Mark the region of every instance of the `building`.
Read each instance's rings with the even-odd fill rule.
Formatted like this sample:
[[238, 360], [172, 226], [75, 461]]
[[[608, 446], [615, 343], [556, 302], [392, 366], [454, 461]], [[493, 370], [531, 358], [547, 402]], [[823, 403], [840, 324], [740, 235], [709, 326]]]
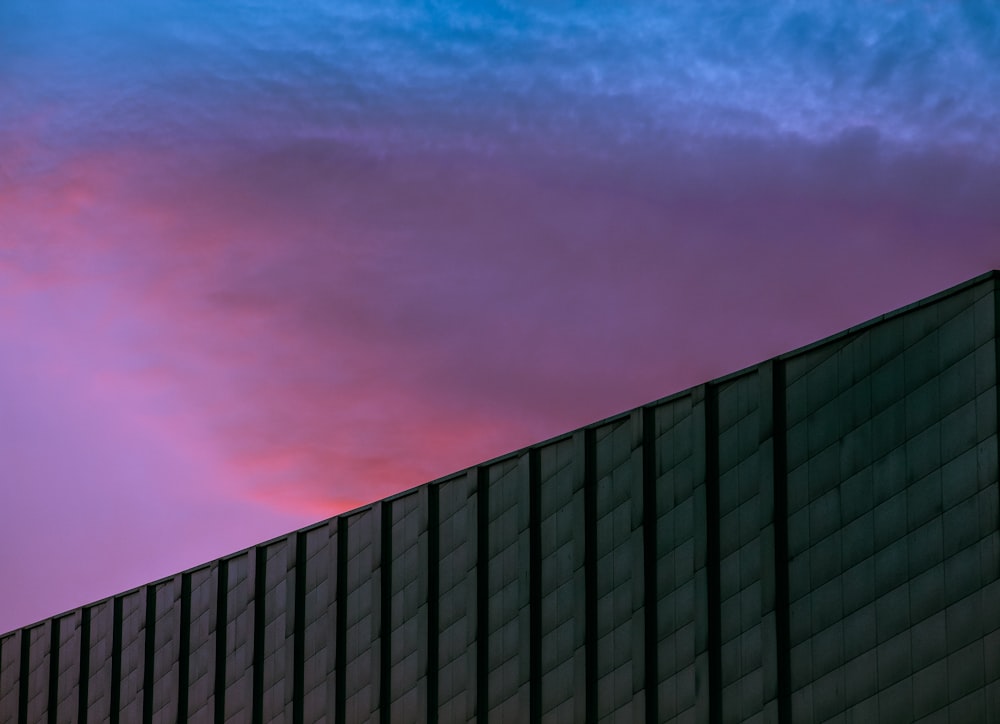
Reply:
[[0, 637], [0, 722], [636, 722], [1000, 722], [1000, 509], [998, 505], [998, 394], [1000, 274], [994, 272], [799, 350], [202, 566]]

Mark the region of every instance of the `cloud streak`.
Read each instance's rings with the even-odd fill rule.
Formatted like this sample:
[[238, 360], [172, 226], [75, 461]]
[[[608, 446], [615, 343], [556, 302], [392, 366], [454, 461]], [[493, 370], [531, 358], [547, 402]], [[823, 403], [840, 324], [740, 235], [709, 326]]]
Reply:
[[554, 8], [506, 3], [423, 4], [385, 3], [375, 10], [360, 2], [304, 3], [280, 11], [258, 4], [149, 3], [125, 12], [111, 4], [64, 2], [44, 18], [21, 3], [6, 6], [3, 81], [16, 101], [1, 113], [9, 122], [49, 108], [46, 139], [53, 147], [137, 135], [147, 143], [186, 139], [320, 137], [377, 148], [469, 144], [495, 149], [498, 143], [578, 135], [613, 143], [652, 143], [666, 134], [790, 136], [821, 143], [856, 128], [871, 128], [898, 143], [985, 145], [994, 153], [1000, 79], [993, 70], [1000, 59], [1000, 13], [989, 3], [931, 3], [922, 5], [853, 3], [776, 4], [754, 9], [716, 2], [657, 8], [642, 3], [600, 8]]

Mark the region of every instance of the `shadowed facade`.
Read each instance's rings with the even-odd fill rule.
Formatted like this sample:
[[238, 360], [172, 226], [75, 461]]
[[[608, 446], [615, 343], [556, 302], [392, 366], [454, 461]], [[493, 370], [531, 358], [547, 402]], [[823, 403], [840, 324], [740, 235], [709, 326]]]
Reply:
[[47, 722], [698, 722], [1000, 722], [1000, 507], [998, 503], [998, 390], [1000, 274], [993, 272], [818, 343], [146, 586], [0, 636], [0, 724]]

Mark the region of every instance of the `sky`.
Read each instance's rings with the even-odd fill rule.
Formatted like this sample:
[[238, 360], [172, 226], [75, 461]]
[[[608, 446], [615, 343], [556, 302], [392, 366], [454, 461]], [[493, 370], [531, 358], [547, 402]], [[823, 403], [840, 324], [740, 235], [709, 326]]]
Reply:
[[657, 2], [261, 0], [6, 0], [0, 3], [0, 595], [1, 632], [139, 585], [771, 357], [1000, 266], [1000, 7], [990, 2]]

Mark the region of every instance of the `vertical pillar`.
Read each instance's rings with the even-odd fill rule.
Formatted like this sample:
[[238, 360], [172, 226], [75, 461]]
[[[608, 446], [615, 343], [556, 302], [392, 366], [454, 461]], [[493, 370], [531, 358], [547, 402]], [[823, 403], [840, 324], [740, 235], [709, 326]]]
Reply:
[[182, 620], [182, 626], [186, 628], [186, 634], [182, 634], [182, 645], [186, 640], [188, 653], [180, 659], [187, 664], [185, 669], [182, 665], [182, 690], [179, 705], [183, 705], [179, 721], [199, 722], [212, 720], [217, 708], [215, 692], [222, 690], [224, 639], [222, 643], [223, 653], [219, 653], [219, 637], [224, 635], [225, 605], [219, 606], [219, 598], [224, 596], [225, 588], [218, 585], [223, 579], [220, 569], [225, 566], [225, 560], [215, 564], [204, 566], [184, 574], [187, 590], [184, 599], [188, 602]]
[[296, 711], [293, 715], [294, 723], [334, 724], [338, 710], [343, 713], [342, 679], [343, 663], [337, 656], [343, 654], [343, 622], [342, 573], [338, 566], [340, 553], [342, 518], [335, 519], [298, 533], [296, 560], [296, 692]]
[[20, 689], [20, 665], [21, 653], [20, 638], [23, 632], [13, 632], [0, 638], [0, 724], [17, 724], [18, 720]]
[[81, 625], [81, 611], [77, 610], [55, 619], [57, 625], [53, 644], [58, 654], [53, 663], [51, 701], [50, 706], [51, 718], [59, 722], [74, 721], [79, 714], [80, 705], [81, 657], [83, 643]]
[[722, 711], [721, 668], [721, 615], [720, 570], [719, 449], [718, 392], [715, 384], [706, 384], [704, 401], [705, 441], [705, 548], [706, 564], [707, 622], [709, 724], [720, 724]]
[[528, 590], [528, 608], [529, 620], [527, 648], [529, 655], [529, 712], [528, 721], [535, 724], [540, 721], [541, 711], [541, 563], [540, 486], [541, 482], [540, 465], [540, 451], [536, 448], [530, 448], [527, 455], [529, 468], [528, 479], [528, 516], [529, 560], [527, 569], [529, 577]]
[[659, 706], [658, 685], [660, 680], [657, 649], [659, 627], [657, 614], [659, 594], [657, 588], [658, 579], [657, 564], [658, 553], [657, 528], [657, 511], [655, 421], [655, 411], [651, 406], [640, 409], [641, 417], [642, 460], [641, 465], [642, 500], [643, 563], [644, 598], [643, 603], [644, 620], [643, 633], [645, 724], [657, 724], [659, 720]]
[[477, 718], [487, 722], [489, 707], [489, 606], [490, 584], [489, 566], [491, 549], [489, 537], [490, 525], [489, 472], [487, 466], [477, 466], [475, 470], [476, 480], [476, 534], [477, 538], [476, 569], [477, 580], [476, 605], [476, 670], [477, 678], [476, 711]]
[[695, 719], [698, 724], [713, 724], [712, 713], [717, 707], [713, 701], [713, 669], [718, 661], [711, 652], [715, 633], [718, 629], [716, 616], [710, 592], [718, 589], [710, 583], [715, 576], [717, 586], [717, 563], [711, 564], [709, 555], [717, 550], [710, 541], [718, 530], [713, 525], [708, 489], [711, 484], [711, 460], [715, 458], [714, 451], [709, 449], [712, 402], [709, 397], [707, 384], [692, 391], [692, 407], [693, 449], [695, 453], [692, 460], [693, 500], [695, 604]]
[[427, 500], [427, 549], [425, 573], [427, 582], [426, 598], [427, 602], [427, 619], [425, 627], [427, 638], [427, 648], [425, 668], [426, 674], [426, 718], [427, 724], [438, 724], [438, 695], [440, 660], [439, 651], [440, 614], [439, 609], [441, 592], [440, 587], [440, 530], [439, 485], [425, 485]]
[[598, 590], [597, 549], [597, 485], [595, 432], [593, 428], [587, 428], [575, 434], [577, 453], [581, 457], [580, 469], [583, 479], [584, 509], [584, 543], [585, 587], [583, 607], [584, 611], [585, 661], [583, 688], [585, 692], [583, 721], [592, 724], [597, 722], [598, 638], [598, 609], [597, 604]]

